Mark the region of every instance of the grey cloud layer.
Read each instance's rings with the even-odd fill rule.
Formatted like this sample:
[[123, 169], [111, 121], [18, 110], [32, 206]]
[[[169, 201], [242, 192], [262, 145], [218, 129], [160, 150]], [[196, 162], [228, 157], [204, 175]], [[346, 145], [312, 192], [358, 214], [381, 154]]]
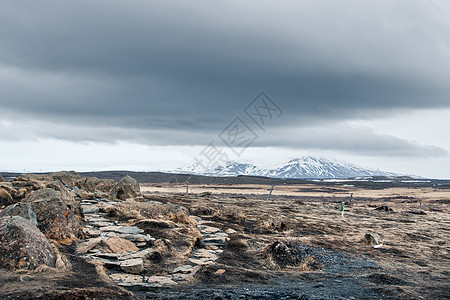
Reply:
[[[261, 90], [267, 91], [286, 112], [275, 126], [303, 127], [308, 125], [335, 122], [355, 118], [369, 118], [400, 110], [449, 107], [450, 67], [450, 29], [449, 6], [446, 2], [400, 1], [356, 1], [263, 1], [244, 3], [233, 1], [214, 3], [210, 1], [166, 1], [162, 4], [154, 1], [78, 1], [73, 3], [44, 1], [38, 2], [15, 1], [1, 6], [0, 13], [0, 108], [5, 118], [15, 118], [19, 115], [26, 120], [39, 120], [73, 128], [81, 124], [86, 128], [119, 128], [112, 140], [132, 138], [138, 142], [175, 144], [200, 143], [223, 128]], [[426, 150], [405, 141], [386, 138], [377, 140], [393, 151], [383, 151], [389, 156], [397, 150], [402, 153], [441, 153], [435, 148]], [[101, 130], [76, 130], [63, 136], [69, 140], [101, 140]], [[27, 137], [51, 137], [30, 127]], [[369, 151], [375, 144], [362, 139], [360, 152]], [[279, 143], [293, 146], [288, 135], [281, 135]], [[337, 140], [334, 147], [342, 148]]]

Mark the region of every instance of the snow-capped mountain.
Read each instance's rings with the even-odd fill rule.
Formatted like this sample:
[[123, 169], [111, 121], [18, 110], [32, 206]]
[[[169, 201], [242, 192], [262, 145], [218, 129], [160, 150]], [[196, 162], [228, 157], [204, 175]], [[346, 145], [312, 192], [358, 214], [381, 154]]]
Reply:
[[185, 168], [177, 169], [176, 172], [181, 173], [212, 176], [221, 176], [226, 177], [243, 175], [262, 176], [276, 178], [345, 178], [356, 177], [379, 176], [400, 176], [398, 174], [360, 167], [347, 162], [335, 160], [330, 160], [322, 157], [304, 156], [303, 157], [292, 159], [286, 163], [274, 169], [266, 169], [260, 168], [250, 163], [246, 163], [231, 161], [217, 167], [211, 169], [205, 170], [197, 163], [192, 164]]
[[354, 177], [377, 176], [394, 176], [398, 174], [369, 169], [357, 166], [347, 162], [335, 160], [331, 160], [321, 157], [304, 156], [304, 157], [293, 159], [289, 161], [284, 165], [273, 170], [269, 170], [266, 177], [283, 178], [345, 178]]
[[177, 172], [191, 174], [213, 176], [219, 176], [228, 177], [242, 175], [257, 175], [266, 176], [266, 172], [260, 169], [256, 166], [252, 164], [248, 163], [242, 163], [233, 161], [229, 161], [222, 165], [214, 168], [205, 170], [200, 164], [194, 163], [185, 168], [180, 169], [176, 170]]

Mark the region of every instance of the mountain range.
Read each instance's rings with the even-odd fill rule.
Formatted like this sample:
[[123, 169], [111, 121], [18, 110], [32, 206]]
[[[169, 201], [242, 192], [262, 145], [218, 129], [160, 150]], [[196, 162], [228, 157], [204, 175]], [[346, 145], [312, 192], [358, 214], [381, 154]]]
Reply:
[[260, 176], [276, 178], [308, 179], [317, 178], [325, 179], [328, 178], [348, 178], [357, 177], [380, 176], [403, 176], [400, 174], [371, 169], [358, 166], [344, 161], [336, 160], [331, 160], [323, 157], [303, 156], [298, 158], [292, 159], [286, 163], [272, 169], [261, 168], [253, 164], [244, 162], [230, 161], [211, 169], [205, 169], [196, 162], [186, 167], [175, 170], [178, 173], [212, 176], [229, 177], [242, 175], [253, 176]]

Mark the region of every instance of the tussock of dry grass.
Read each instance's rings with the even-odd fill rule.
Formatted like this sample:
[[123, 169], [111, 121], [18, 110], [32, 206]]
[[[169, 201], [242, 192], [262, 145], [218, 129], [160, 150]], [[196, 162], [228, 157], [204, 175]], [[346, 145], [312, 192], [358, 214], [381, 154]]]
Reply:
[[191, 222], [188, 211], [184, 207], [168, 203], [164, 204], [156, 201], [143, 202], [129, 201], [121, 202], [113, 206], [108, 206], [103, 209], [110, 215], [108, 216], [119, 218], [120, 220], [141, 219], [162, 219], [171, 221], [177, 223], [189, 224]]
[[241, 224], [245, 221], [246, 217], [245, 214], [236, 207], [225, 206], [227, 207], [222, 207], [217, 210], [214, 214], [213, 217], [214, 217], [221, 220], [230, 220], [235, 222]]

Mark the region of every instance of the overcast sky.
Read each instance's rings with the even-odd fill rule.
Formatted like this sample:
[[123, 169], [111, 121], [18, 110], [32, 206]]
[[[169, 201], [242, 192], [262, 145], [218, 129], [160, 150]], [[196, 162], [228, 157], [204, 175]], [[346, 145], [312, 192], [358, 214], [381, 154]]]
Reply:
[[[437, 178], [450, 178], [450, 3], [446, 1], [409, 0], [337, 1], [332, 0], [290, 1], [129, 1], [20, 1], [0, 1], [0, 170], [130, 169], [137, 170], [169, 169], [188, 165], [212, 140], [226, 152], [230, 149], [219, 136], [237, 116], [258, 136], [247, 149], [229, 159], [243, 159], [269, 165], [305, 154], [330, 156], [373, 168]], [[265, 92], [281, 111], [268, 120], [262, 129], [245, 114], [245, 109], [261, 91]]]

